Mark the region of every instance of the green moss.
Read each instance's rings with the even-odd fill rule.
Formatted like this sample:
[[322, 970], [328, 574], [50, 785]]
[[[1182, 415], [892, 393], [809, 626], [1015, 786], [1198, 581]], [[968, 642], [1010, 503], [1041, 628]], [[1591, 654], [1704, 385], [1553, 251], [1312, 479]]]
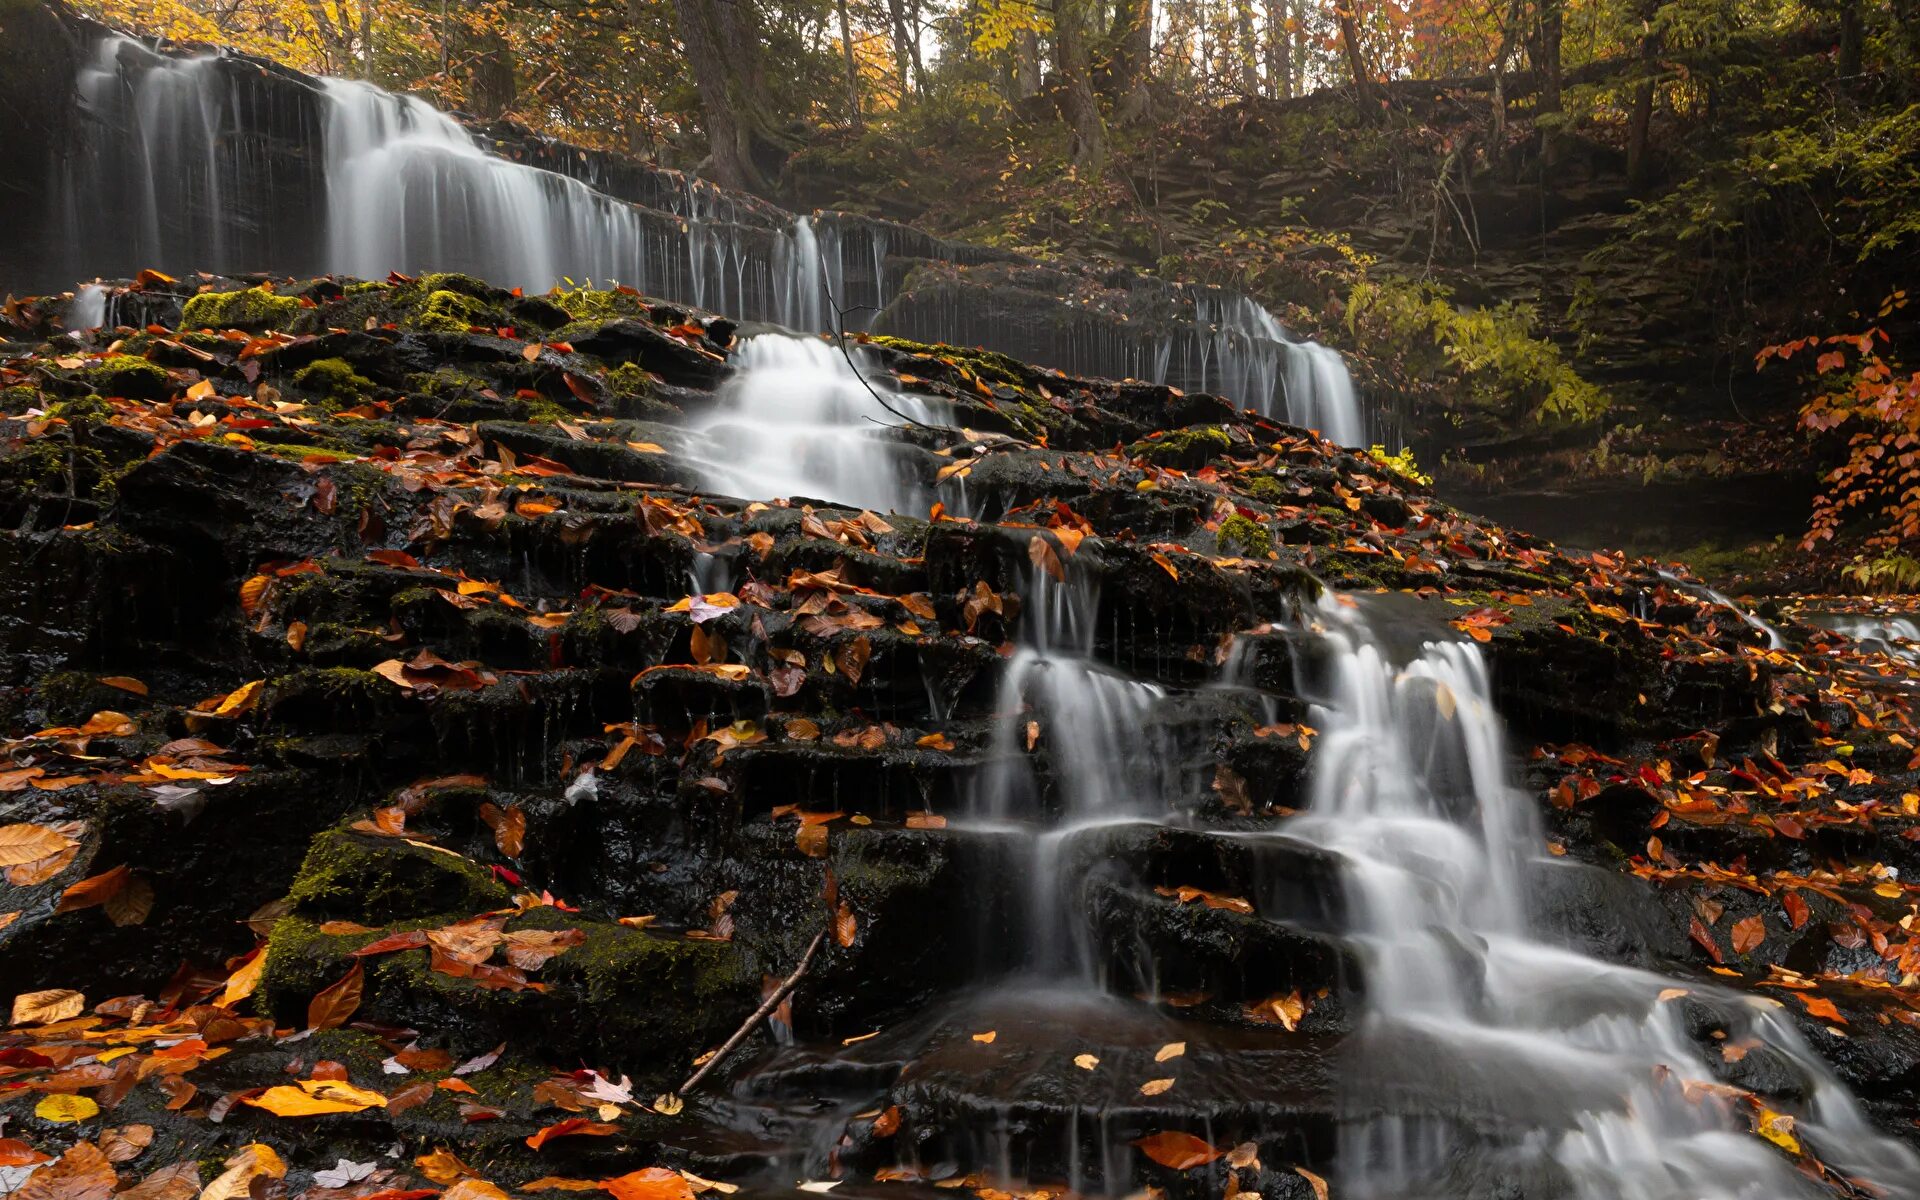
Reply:
[[1157, 439], [1139, 441], [1127, 448], [1130, 455], [1165, 465], [1198, 465], [1231, 447], [1233, 441], [1223, 429], [1209, 426], [1197, 426], [1171, 432]]
[[1263, 474], [1242, 485], [1242, 489], [1247, 495], [1269, 504], [1285, 504], [1290, 496], [1277, 479], [1270, 475]]
[[303, 311], [298, 300], [276, 294], [264, 287], [224, 292], [204, 292], [189, 299], [182, 310], [182, 328], [229, 328], [258, 331], [281, 328], [290, 323]]
[[316, 360], [298, 371], [294, 377], [294, 385], [326, 400], [341, 403], [357, 401], [373, 389], [373, 382], [355, 371], [352, 365], [343, 358], [334, 357]]
[[1264, 558], [1273, 550], [1271, 534], [1265, 527], [1245, 517], [1236, 514], [1222, 521], [1216, 535], [1218, 549], [1224, 554], [1238, 554], [1242, 557]]
[[636, 363], [628, 362], [620, 364], [607, 373], [608, 387], [618, 396], [637, 399], [647, 397], [652, 391], [652, 376]]
[[479, 864], [460, 856], [403, 840], [333, 828], [315, 837], [288, 896], [300, 913], [374, 923], [444, 913], [465, 915], [501, 906], [509, 900], [508, 891]]
[[581, 288], [569, 290], [555, 289], [547, 298], [576, 321], [601, 321], [644, 316], [646, 308], [640, 297], [620, 292]]
[[905, 353], [953, 362], [965, 367], [980, 378], [991, 379], [1016, 387], [1024, 386], [1029, 370], [1017, 360], [1007, 355], [981, 349], [939, 344], [922, 343], [892, 336], [876, 335], [869, 339], [870, 343]]
[[469, 296], [447, 289], [430, 291], [424, 303], [411, 317], [410, 324], [420, 330], [465, 333], [473, 326], [486, 324], [486, 309], [482, 303]]
[[113, 354], [96, 364], [80, 369], [74, 376], [103, 395], [140, 399], [164, 399], [172, 390], [171, 380], [165, 369], [147, 359], [125, 354]]

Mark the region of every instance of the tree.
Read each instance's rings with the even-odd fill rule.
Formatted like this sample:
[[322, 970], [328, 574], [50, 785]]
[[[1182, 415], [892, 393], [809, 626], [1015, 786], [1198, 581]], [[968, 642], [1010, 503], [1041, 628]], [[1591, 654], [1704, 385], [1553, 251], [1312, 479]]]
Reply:
[[1153, 49], [1153, 0], [1117, 0], [1113, 16], [1114, 51], [1112, 56], [1110, 73], [1112, 91], [1118, 98], [1115, 104], [1115, 119], [1124, 124], [1136, 123], [1146, 118], [1151, 108], [1150, 78]]
[[1358, 0], [1336, 0], [1335, 13], [1340, 35], [1340, 43], [1348, 64], [1359, 104], [1363, 112], [1371, 112], [1373, 108], [1374, 82], [1362, 48], [1357, 9]]
[[1062, 109], [1072, 137], [1074, 161], [1081, 166], [1097, 168], [1104, 163], [1106, 152], [1105, 129], [1092, 82], [1092, 67], [1086, 25], [1090, 15], [1087, 9], [1088, 0], [1053, 0], [1054, 47]]
[[786, 137], [775, 130], [773, 106], [761, 66], [760, 35], [745, 0], [674, 0], [678, 27], [685, 54], [701, 98], [713, 177], [725, 186], [743, 190], [764, 191], [768, 183], [760, 160], [780, 158], [789, 147]]

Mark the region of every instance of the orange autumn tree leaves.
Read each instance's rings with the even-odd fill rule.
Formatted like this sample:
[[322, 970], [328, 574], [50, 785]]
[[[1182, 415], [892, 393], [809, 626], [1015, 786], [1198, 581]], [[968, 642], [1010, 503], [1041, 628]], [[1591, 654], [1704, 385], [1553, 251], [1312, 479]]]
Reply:
[[[1920, 538], [1920, 371], [1905, 366], [1895, 354], [1891, 335], [1878, 323], [1856, 333], [1811, 337], [1764, 348], [1757, 356], [1757, 367], [1807, 351], [1816, 354], [1814, 369], [1822, 390], [1804, 403], [1799, 414], [1802, 427], [1815, 434], [1845, 434], [1844, 459], [1824, 476], [1801, 547], [1811, 549], [1857, 527], [1863, 534], [1864, 552], [1847, 571], [1860, 583], [1908, 588], [1920, 582], [1920, 564], [1900, 551]], [[1882, 322], [1909, 303], [1904, 290], [1895, 292], [1882, 303], [1876, 318]]]

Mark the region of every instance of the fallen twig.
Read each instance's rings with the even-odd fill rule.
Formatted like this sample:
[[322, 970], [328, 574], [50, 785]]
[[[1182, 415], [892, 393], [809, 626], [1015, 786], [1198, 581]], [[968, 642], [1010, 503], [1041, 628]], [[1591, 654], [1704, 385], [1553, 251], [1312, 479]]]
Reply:
[[678, 1096], [689, 1092], [746, 1037], [759, 1022], [775, 1009], [795, 987], [808, 968], [826, 935], [825, 929], [816, 933], [796, 968], [761, 1004], [733, 1034], [675, 1091]]

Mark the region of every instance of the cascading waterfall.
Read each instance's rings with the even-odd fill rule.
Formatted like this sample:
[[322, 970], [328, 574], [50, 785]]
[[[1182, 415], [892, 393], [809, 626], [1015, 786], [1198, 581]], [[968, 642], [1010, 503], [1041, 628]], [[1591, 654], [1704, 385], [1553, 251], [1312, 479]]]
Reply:
[[884, 374], [864, 380], [838, 345], [818, 338], [765, 334], [747, 338], [732, 358], [738, 372], [720, 389], [718, 405], [697, 427], [712, 448], [693, 457], [710, 489], [730, 495], [811, 499], [885, 512], [924, 512], [929, 502], [912, 458], [924, 452], [888, 434], [906, 423], [901, 416], [929, 424], [943, 424], [949, 419], [945, 404], [931, 398], [892, 391]]
[[1770, 649], [1782, 649], [1787, 644], [1777, 628], [1740, 605], [1719, 591], [1707, 585], [1684, 580], [1672, 572], [1663, 569], [1658, 572], [1659, 577], [1673, 587], [1694, 595], [1717, 607], [1725, 609], [1733, 614], [1745, 625], [1766, 637]]
[[[59, 181], [67, 224], [57, 240], [74, 258], [57, 264], [65, 280], [133, 270], [338, 272], [379, 279], [391, 272], [461, 271], [503, 286], [539, 291], [568, 282], [624, 285], [745, 320], [772, 321], [803, 332], [886, 331], [925, 341], [982, 345], [1068, 371], [1215, 391], [1269, 416], [1312, 427], [1342, 445], [1365, 445], [1378, 420], [1365, 413], [1340, 355], [1322, 345], [1295, 341], [1272, 313], [1249, 298], [1228, 291], [1135, 280], [1141, 304], [1159, 315], [1094, 331], [1075, 323], [1077, 275], [1058, 274], [1060, 322], [1004, 321], [936, 303], [895, 302], [918, 262], [954, 267], [1025, 260], [843, 213], [793, 217], [682, 177], [670, 188], [648, 175], [647, 206], [618, 198], [583, 179], [502, 157], [485, 138], [422, 101], [347, 79], [312, 79], [223, 55], [165, 56], [129, 38], [103, 37], [76, 80], [78, 132]], [[1393, 430], [1374, 428], [1374, 440], [1395, 441]]]
[[[1085, 928], [1070, 904], [1074, 881], [1062, 867], [1075, 839], [1110, 825], [1164, 819], [1168, 811], [1167, 757], [1151, 731], [1151, 712], [1167, 695], [1162, 688], [1118, 673], [1094, 658], [1099, 592], [1069, 557], [1060, 580], [1038, 566], [1029, 569], [1024, 589], [1019, 643], [1004, 672], [996, 705], [998, 723], [991, 767], [983, 774], [973, 800], [974, 815], [991, 825], [1026, 835], [1028, 853], [1025, 911], [1017, 918], [1025, 966], [1044, 973], [1086, 972], [1092, 964]], [[1052, 806], [1029, 760], [1029, 751], [1045, 740]]]
[[[1920, 1158], [1870, 1129], [1846, 1092], [1767, 1002], [1604, 962], [1542, 940], [1528, 929], [1529, 876], [1543, 869], [1541, 833], [1529, 801], [1509, 780], [1504, 736], [1477, 647], [1461, 642], [1432, 642], [1405, 665], [1392, 662], [1361, 616], [1332, 597], [1316, 611], [1318, 666], [1302, 683], [1317, 703], [1312, 807], [1287, 830], [1341, 856], [1353, 939], [1361, 956], [1367, 1010], [1349, 1051], [1353, 1119], [1340, 1153], [1346, 1195], [1365, 1200], [1494, 1195], [1502, 1181], [1543, 1176], [1585, 1200], [1773, 1200], [1821, 1193], [1750, 1131], [1750, 1112], [1737, 1090], [1723, 1087], [1685, 1032], [1682, 997], [1713, 1005], [1789, 1063], [1806, 1096], [1795, 1127], [1825, 1160], [1896, 1195], [1920, 1195]], [[1516, 1143], [1455, 1154], [1476, 1115], [1538, 1132]], [[1410, 1117], [1416, 1092], [1443, 1096], [1445, 1116]]]

